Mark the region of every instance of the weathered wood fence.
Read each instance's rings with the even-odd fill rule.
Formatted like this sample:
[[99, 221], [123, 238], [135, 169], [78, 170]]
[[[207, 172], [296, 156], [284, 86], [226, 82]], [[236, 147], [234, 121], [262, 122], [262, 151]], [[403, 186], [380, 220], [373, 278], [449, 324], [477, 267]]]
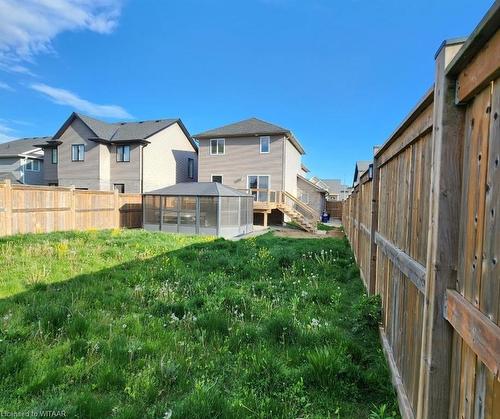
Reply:
[[25, 233], [36, 233], [58, 231], [115, 228], [122, 227], [133, 228], [142, 226], [142, 202], [140, 194], [120, 194], [116, 192], [78, 190], [73, 188], [59, 187], [35, 186], [12, 184], [7, 180], [5, 183], [0, 183], [0, 236]]
[[334, 219], [342, 219], [342, 214], [343, 206], [342, 201], [327, 201], [326, 204], [326, 210], [330, 217]]
[[372, 169], [365, 173], [344, 206], [343, 224], [359, 265], [368, 292], [381, 295], [383, 308], [381, 338], [397, 391], [401, 412], [404, 418], [500, 418], [500, 162], [500, 2], [496, 2], [469, 38], [464, 41], [445, 42], [436, 55], [435, 84], [393, 134], [374, 156]]

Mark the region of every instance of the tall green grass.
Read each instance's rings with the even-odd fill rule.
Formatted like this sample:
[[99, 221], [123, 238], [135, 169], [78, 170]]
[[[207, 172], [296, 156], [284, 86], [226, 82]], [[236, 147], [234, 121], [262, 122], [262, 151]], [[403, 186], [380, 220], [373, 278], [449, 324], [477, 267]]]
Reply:
[[394, 411], [395, 399], [377, 335], [380, 306], [379, 299], [365, 296], [347, 241], [336, 239], [285, 239], [267, 235], [237, 242], [135, 231], [108, 231], [20, 236], [0, 239], [0, 406], [5, 411], [60, 410], [77, 417], [171, 417], [175, 418], [290, 417], [367, 417], [383, 407]]

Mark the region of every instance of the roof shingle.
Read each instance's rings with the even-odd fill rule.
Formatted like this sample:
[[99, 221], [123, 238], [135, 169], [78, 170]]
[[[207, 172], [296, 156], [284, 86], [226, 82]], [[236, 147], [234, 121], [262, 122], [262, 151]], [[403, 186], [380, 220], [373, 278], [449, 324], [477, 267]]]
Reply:
[[277, 135], [282, 134], [287, 135], [289, 139], [296, 148], [302, 155], [306, 152], [290, 130], [262, 120], [254, 117], [244, 120], [223, 126], [197, 134], [192, 137], [197, 139], [238, 137], [252, 136], [267, 135]]
[[110, 141], [119, 141], [144, 140], [159, 131], [179, 121], [179, 118], [153, 120], [134, 122], [123, 122], [109, 123], [92, 118], [81, 114], [76, 114], [100, 139]]
[[252, 197], [245, 192], [214, 182], [185, 182], [183, 183], [179, 183], [171, 186], [146, 193], [148, 195], [157, 195], [180, 196], [213, 196], [236, 197], [242, 196], [243, 197]]
[[279, 134], [290, 133], [290, 130], [264, 121], [256, 118], [252, 118], [223, 126], [194, 135], [195, 138], [204, 138], [220, 136], [222, 137], [251, 135], [268, 134]]
[[33, 137], [31, 138], [24, 138], [18, 139], [3, 143], [0, 143], [0, 156], [4, 156], [17, 155], [25, 153], [36, 149], [37, 148], [34, 144], [34, 142], [39, 141], [46, 141], [51, 139], [51, 137]]

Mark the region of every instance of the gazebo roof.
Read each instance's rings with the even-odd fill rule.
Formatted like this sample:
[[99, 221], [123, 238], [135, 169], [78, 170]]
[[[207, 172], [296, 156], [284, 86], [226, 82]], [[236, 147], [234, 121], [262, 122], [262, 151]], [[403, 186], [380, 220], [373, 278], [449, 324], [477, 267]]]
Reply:
[[180, 183], [164, 188], [145, 193], [144, 195], [153, 195], [176, 196], [209, 196], [232, 197], [250, 197], [251, 195], [242, 191], [232, 188], [216, 182], [187, 182], [183, 183]]

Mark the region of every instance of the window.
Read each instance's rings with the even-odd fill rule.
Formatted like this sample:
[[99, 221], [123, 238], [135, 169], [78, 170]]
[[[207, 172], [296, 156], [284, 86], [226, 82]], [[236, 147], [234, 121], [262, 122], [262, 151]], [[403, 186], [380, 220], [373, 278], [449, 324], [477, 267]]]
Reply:
[[223, 176], [221, 175], [211, 175], [211, 182], [223, 183]]
[[210, 142], [210, 154], [213, 155], [221, 155], [225, 154], [225, 139], [211, 139]]
[[220, 218], [221, 216], [220, 224], [225, 227], [235, 227], [240, 225], [239, 210], [239, 200], [231, 197], [221, 197], [220, 200], [221, 207], [220, 210]]
[[27, 160], [27, 161], [25, 164], [25, 170], [28, 171], [36, 171], [36, 172], [40, 171], [40, 161], [38, 160]]
[[120, 183], [116, 183], [113, 185], [113, 189], [116, 190], [118, 190], [119, 193], [124, 193], [125, 191], [125, 185]]
[[144, 198], [144, 204], [145, 208], [144, 213], [144, 224], [160, 224], [160, 196], [153, 196], [145, 195]]
[[199, 197], [200, 215], [200, 229], [206, 228], [215, 230], [217, 227], [217, 220], [218, 198], [216, 197]]
[[264, 137], [260, 137], [260, 153], [269, 153], [270, 151], [270, 137], [268, 136], [262, 136]]
[[83, 144], [76, 144], [72, 145], [72, 161], [84, 161], [85, 147]]
[[249, 189], [253, 190], [251, 192], [255, 200], [260, 202], [267, 201], [269, 197], [268, 195], [268, 191], [270, 187], [270, 175], [249, 175], [247, 183]]
[[300, 195], [299, 196], [301, 201], [305, 203], [305, 204], [309, 204], [310, 203], [310, 199], [309, 194], [308, 192], [300, 191], [299, 190]]
[[53, 164], [57, 164], [58, 160], [58, 152], [57, 148], [52, 148], [51, 151], [51, 163]]
[[130, 146], [128, 145], [120, 145], [116, 147], [116, 161], [119, 162], [130, 162]]
[[196, 197], [186, 196], [181, 196], [180, 199], [180, 212], [179, 216], [180, 218], [180, 226], [196, 226], [196, 211], [197, 201]]
[[188, 158], [188, 178], [193, 179], [194, 179], [194, 159], [190, 158]]
[[178, 222], [178, 198], [174, 196], [165, 196], [160, 198], [164, 199], [163, 200], [162, 209], [162, 223], [164, 224], [173, 225], [177, 226]]

